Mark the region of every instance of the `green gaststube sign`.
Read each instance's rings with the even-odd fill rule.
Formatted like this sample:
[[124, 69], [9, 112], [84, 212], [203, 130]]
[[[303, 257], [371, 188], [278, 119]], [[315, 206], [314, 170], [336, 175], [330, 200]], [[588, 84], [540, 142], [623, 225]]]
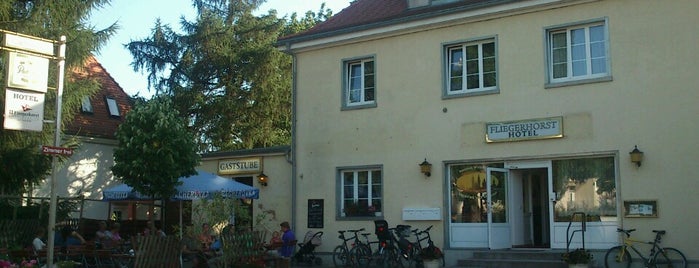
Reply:
[[542, 139], [559, 138], [563, 137], [563, 132], [562, 117], [550, 117], [552, 118], [533, 119], [527, 120], [500, 122], [494, 122], [486, 123], [486, 142], [490, 143], [495, 142], [520, 141], [523, 140]]

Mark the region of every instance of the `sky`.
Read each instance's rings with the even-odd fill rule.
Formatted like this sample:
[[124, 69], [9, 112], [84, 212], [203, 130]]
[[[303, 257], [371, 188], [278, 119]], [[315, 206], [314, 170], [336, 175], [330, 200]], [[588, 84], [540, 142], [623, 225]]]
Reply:
[[[132, 56], [123, 45], [133, 40], [140, 40], [148, 37], [157, 18], [161, 19], [164, 24], [168, 24], [174, 29], [179, 30], [179, 20], [183, 15], [189, 20], [194, 19], [194, 10], [190, 0], [111, 0], [111, 5], [103, 7], [92, 14], [89, 23], [97, 29], [102, 29], [118, 21], [120, 28], [117, 33], [96, 55], [97, 59], [121, 87], [131, 96], [138, 94], [145, 97], [151, 96], [154, 92], [147, 89], [146, 73], [135, 72], [131, 66]], [[279, 17], [297, 12], [301, 16], [310, 10], [316, 12], [323, 2], [336, 14], [349, 5], [352, 0], [267, 0], [255, 14], [265, 14], [272, 9], [276, 9]]]

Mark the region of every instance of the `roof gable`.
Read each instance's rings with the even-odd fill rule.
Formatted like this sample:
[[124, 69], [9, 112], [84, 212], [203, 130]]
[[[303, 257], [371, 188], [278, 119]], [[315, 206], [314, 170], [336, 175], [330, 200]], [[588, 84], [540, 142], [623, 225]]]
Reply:
[[[98, 61], [94, 56], [90, 56], [84, 63], [83, 69], [77, 70], [73, 70], [71, 74], [78, 79], [83, 78], [95, 79], [100, 85], [100, 90], [90, 97], [93, 113], [77, 112], [72, 121], [67, 124], [65, 130], [66, 134], [90, 137], [114, 139], [117, 128], [124, 120], [126, 113], [132, 109], [131, 99]], [[111, 116], [107, 102], [107, 97], [116, 101], [120, 116]]]

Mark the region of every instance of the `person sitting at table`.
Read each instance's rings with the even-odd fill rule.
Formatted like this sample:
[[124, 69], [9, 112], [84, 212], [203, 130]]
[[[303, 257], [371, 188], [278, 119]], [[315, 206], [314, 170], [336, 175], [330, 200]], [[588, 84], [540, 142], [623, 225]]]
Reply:
[[155, 223], [152, 221], [148, 221], [147, 224], [146, 228], [145, 228], [143, 233], [145, 236], [152, 235], [159, 235], [163, 237], [167, 236], [166, 235], [163, 231], [156, 227]]
[[56, 232], [55, 238], [54, 242], [55, 246], [65, 247], [71, 245], [81, 245], [86, 243], [86, 242], [82, 235], [81, 235], [69, 226], [64, 226], [61, 230]]
[[95, 234], [95, 243], [98, 248], [109, 248], [111, 244], [111, 234], [109, 230], [107, 228], [107, 223], [104, 221], [100, 221], [98, 224], [98, 229]]
[[36, 229], [35, 237], [32, 242], [33, 248], [35, 252], [37, 252], [43, 250], [46, 245], [43, 240], [42, 240], [45, 234], [45, 230], [42, 226]]
[[202, 226], [202, 230], [198, 237], [203, 249], [206, 250], [210, 249], [210, 247], [214, 240], [214, 235], [208, 223], [203, 223]]
[[202, 264], [206, 263], [207, 258], [202, 249], [200, 245], [199, 239], [195, 237], [194, 233], [195, 233], [193, 226], [187, 226], [185, 229], [185, 234], [183, 237], [181, 242], [182, 246], [181, 250], [183, 259], [192, 261], [192, 267], [198, 267]]
[[122, 240], [122, 239], [120, 235], [120, 224], [116, 222], [114, 223], [113, 223], [111, 228], [109, 232], [111, 240], [114, 241], [121, 242]]

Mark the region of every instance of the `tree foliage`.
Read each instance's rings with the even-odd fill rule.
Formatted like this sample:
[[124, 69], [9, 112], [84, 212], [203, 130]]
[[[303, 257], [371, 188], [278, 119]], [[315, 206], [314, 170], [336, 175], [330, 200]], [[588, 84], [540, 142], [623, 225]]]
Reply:
[[[101, 31], [85, 25], [91, 11], [108, 4], [110, 0], [2, 0], [0, 4], [0, 29], [51, 40], [60, 40], [61, 35], [67, 37], [65, 65], [66, 69], [66, 78], [62, 103], [62, 120], [64, 124], [71, 121], [80, 104], [82, 97], [91, 95], [98, 90], [98, 84], [93, 81], [79, 80], [71, 76], [71, 70], [80, 69], [86, 58], [101, 47], [118, 28], [115, 24]], [[50, 157], [41, 154], [39, 150], [40, 145], [53, 145], [54, 125], [45, 124], [41, 133], [0, 129], [0, 190], [2, 194], [18, 194], [41, 182], [50, 170]], [[45, 104], [45, 120], [55, 120], [55, 108], [56, 90], [49, 90], [46, 95]], [[55, 75], [57, 66], [53, 60], [49, 72], [49, 87], [55, 88], [57, 84]], [[0, 56], [0, 81], [5, 81], [6, 65], [4, 51]], [[5, 90], [0, 91], [0, 107], [5, 105]]]
[[127, 46], [134, 58], [132, 65], [135, 71], [144, 71], [148, 74], [149, 86], [158, 94], [170, 96], [177, 110], [190, 120], [191, 127], [196, 131], [200, 151], [242, 149], [289, 144], [291, 133], [291, 57], [277, 50], [275, 44], [278, 37], [306, 29], [333, 14], [322, 6], [318, 14], [309, 11], [301, 20], [294, 13], [290, 19], [276, 17], [276, 10], [261, 16], [254, 16], [253, 12], [264, 1], [258, 0], [194, 0], [193, 4], [198, 14], [194, 22], [181, 18], [181, 34], [158, 20], [153, 28], [150, 36], [141, 40], [131, 41]]
[[197, 154], [195, 140], [192, 134], [186, 129], [186, 124], [173, 107], [171, 100], [165, 97], [156, 97], [146, 102], [142, 101], [137, 102], [133, 110], [128, 113], [116, 133], [118, 145], [114, 152], [115, 165], [111, 168], [114, 175], [140, 193], [164, 199], [174, 196], [179, 177], [197, 174], [195, 168], [199, 163], [199, 155]]

